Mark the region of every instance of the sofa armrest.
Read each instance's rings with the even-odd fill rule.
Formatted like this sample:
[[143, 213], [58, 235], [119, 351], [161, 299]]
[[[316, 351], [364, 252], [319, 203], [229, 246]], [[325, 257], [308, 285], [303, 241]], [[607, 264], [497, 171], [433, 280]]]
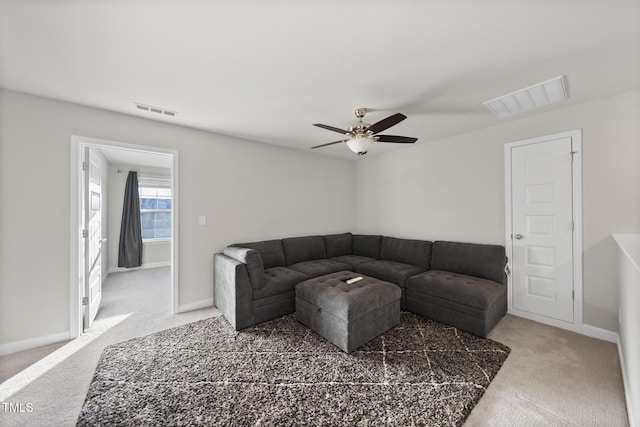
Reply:
[[241, 263], [245, 264], [253, 290], [258, 290], [264, 287], [265, 283], [264, 270], [264, 266], [262, 258], [259, 252], [253, 249], [240, 247], [227, 247], [223, 250], [223, 254]]
[[214, 299], [216, 307], [223, 313], [226, 318], [236, 330], [242, 329], [254, 324], [254, 315], [253, 290], [245, 263], [239, 261], [224, 254], [214, 254]]

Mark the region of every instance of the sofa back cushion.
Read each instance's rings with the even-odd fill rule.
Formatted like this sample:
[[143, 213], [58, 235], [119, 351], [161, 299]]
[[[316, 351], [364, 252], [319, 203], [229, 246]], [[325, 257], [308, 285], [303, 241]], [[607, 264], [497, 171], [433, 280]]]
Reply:
[[282, 245], [287, 266], [301, 262], [326, 258], [326, 250], [324, 236], [307, 236], [305, 237], [299, 237], [282, 239]]
[[356, 255], [380, 259], [380, 255], [382, 236], [380, 235], [353, 235], [352, 239], [353, 241], [353, 255]]
[[431, 264], [432, 242], [428, 241], [396, 238], [384, 236], [381, 243], [381, 259], [385, 260], [394, 261], [430, 269]]
[[434, 270], [441, 270], [483, 278], [500, 283], [505, 283], [505, 276], [504, 269], [507, 262], [505, 248], [499, 245], [493, 245], [440, 241], [433, 242], [433, 248], [431, 268]]
[[352, 233], [344, 233], [342, 234], [325, 235], [324, 237], [326, 249], [326, 257], [329, 258], [348, 255], [353, 255], [353, 248]]
[[282, 244], [280, 240], [270, 240], [258, 242], [234, 244], [230, 246], [247, 248], [256, 250], [260, 254], [265, 269], [275, 267], [285, 267], [285, 258]]

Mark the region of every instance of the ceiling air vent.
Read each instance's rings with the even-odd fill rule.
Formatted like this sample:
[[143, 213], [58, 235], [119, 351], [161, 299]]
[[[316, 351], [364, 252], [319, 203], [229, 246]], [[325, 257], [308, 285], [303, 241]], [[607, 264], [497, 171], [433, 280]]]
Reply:
[[515, 114], [521, 113], [567, 99], [568, 98], [566, 89], [564, 76], [560, 76], [525, 88], [491, 100], [482, 103], [498, 118], [503, 118]]
[[151, 106], [135, 102], [133, 103], [135, 107], [135, 108], [141, 110], [151, 112], [168, 116], [175, 117], [178, 113], [174, 111], [169, 110], [159, 107]]

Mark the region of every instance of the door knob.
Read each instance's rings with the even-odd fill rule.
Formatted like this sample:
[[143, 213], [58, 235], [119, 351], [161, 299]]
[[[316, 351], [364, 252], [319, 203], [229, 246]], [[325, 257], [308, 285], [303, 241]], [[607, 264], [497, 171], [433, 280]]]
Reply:
[[519, 240], [523, 238], [524, 236], [521, 234], [516, 234], [515, 233], [514, 238]]

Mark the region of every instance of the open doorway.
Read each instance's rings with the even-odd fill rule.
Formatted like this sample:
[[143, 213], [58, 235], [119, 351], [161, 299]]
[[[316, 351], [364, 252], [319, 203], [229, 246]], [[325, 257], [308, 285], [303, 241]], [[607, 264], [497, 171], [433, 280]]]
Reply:
[[144, 205], [141, 214], [143, 233], [143, 268], [161, 267], [170, 268], [171, 296], [171, 313], [176, 314], [178, 297], [177, 247], [178, 189], [178, 151], [77, 136], [71, 136], [71, 185], [70, 190], [71, 246], [70, 323], [71, 339], [79, 336], [85, 327], [89, 327], [99, 308], [101, 297], [101, 287], [108, 274], [126, 270], [117, 266], [120, 220], [122, 213], [122, 187], [130, 170], [140, 175], [139, 186]]

